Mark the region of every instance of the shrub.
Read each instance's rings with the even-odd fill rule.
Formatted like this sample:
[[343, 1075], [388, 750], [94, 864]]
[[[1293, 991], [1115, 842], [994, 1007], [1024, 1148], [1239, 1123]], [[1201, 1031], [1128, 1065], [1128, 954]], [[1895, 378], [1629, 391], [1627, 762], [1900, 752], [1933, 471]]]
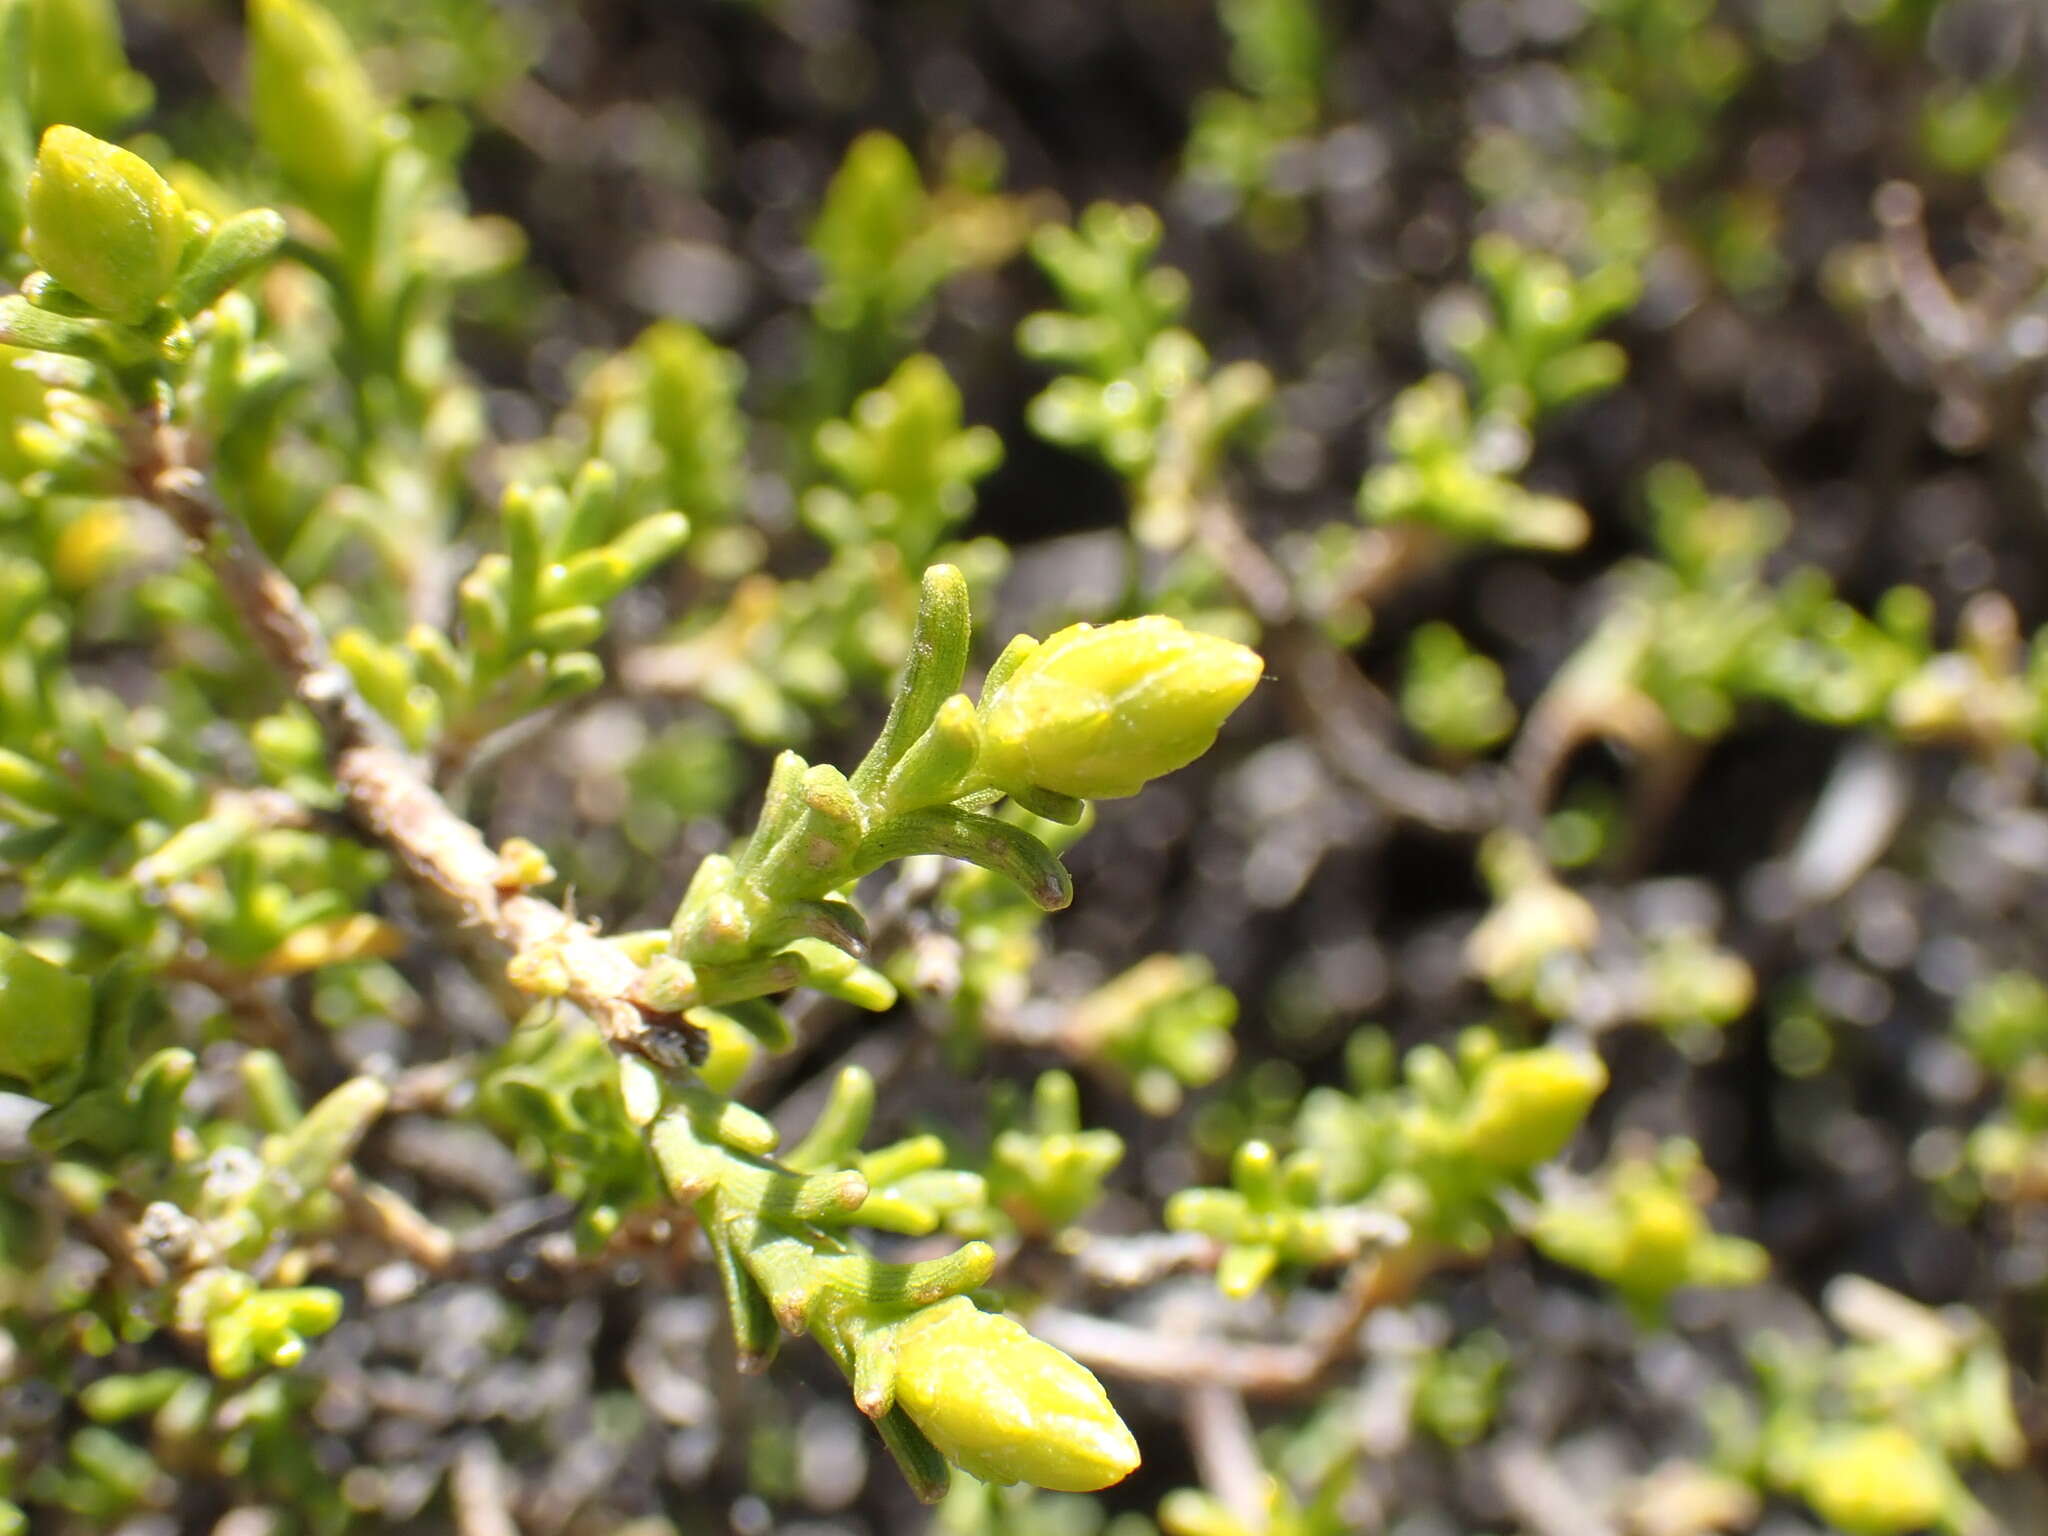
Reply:
[[1358, 1531], [2021, 1533], [2048, 1520], [2034, 1448], [2048, 1134], [2048, 997], [2034, 924], [2048, 664], [2036, 621], [2046, 147], [2023, 90], [2048, 38], [2002, 1], [1337, 8], [1300, 0], [912, 12], [759, 3], [620, 16], [442, 0], [253, 0], [245, 14], [0, 0], [0, 1530], [840, 1530], [1292, 1536]]

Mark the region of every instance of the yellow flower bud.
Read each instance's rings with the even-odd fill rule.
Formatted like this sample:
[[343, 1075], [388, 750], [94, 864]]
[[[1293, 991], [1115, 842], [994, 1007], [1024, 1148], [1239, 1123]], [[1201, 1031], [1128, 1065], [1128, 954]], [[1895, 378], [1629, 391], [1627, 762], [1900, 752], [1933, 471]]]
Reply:
[[118, 502], [98, 501], [88, 505], [68, 520], [56, 537], [48, 565], [59, 589], [68, 594], [82, 594], [116, 570], [128, 547], [128, 520]]
[[170, 185], [142, 158], [71, 127], [59, 125], [45, 132], [29, 184], [26, 247], [31, 257], [57, 281], [107, 315], [131, 324], [145, 320], [168, 290], [175, 275], [187, 233], [182, 202]]
[[28, 6], [30, 114], [38, 123], [65, 123], [100, 133], [114, 132], [151, 106], [155, 93], [148, 79], [129, 69], [115, 0], [39, 0]]
[[910, 1316], [898, 1329], [895, 1400], [948, 1461], [982, 1481], [1004, 1485], [1020, 1482], [1058, 1491], [1087, 1492], [1115, 1484], [1139, 1465], [1139, 1448], [1092, 1373], [1059, 1350], [1035, 1338], [1011, 1319], [982, 1312], [967, 1298], [957, 1296]]
[[1806, 1467], [1803, 1492], [1815, 1511], [1831, 1526], [1851, 1536], [1904, 1536], [1939, 1524], [1950, 1499], [1952, 1475], [1937, 1455], [1897, 1425], [1879, 1425], [1826, 1436], [1820, 1441]]
[[323, 218], [334, 218], [367, 183], [380, 155], [385, 110], [345, 31], [329, 12], [308, 0], [256, 0], [250, 7], [252, 46], [250, 63], [251, 111], [259, 141]]
[[1176, 619], [1156, 615], [1098, 626], [1076, 624], [1056, 633], [1025, 656], [982, 703], [983, 748], [977, 767], [991, 784], [1013, 790], [1046, 789], [1077, 798], [1111, 798], [1135, 794], [1147, 781], [1174, 771], [1207, 751], [1225, 719], [1248, 696], [1263, 671], [1262, 657], [1235, 642], [1185, 629]]
[[1623, 1204], [1624, 1230], [1616, 1279], [1633, 1294], [1661, 1298], [1691, 1281], [1696, 1250], [1709, 1234], [1701, 1211], [1679, 1190], [1654, 1184], [1641, 1189]]
[[1599, 1059], [1546, 1047], [1504, 1054], [1489, 1061], [1481, 1071], [1460, 1121], [1460, 1140], [1466, 1151], [1499, 1169], [1521, 1171], [1555, 1157], [1568, 1144], [1609, 1078]]

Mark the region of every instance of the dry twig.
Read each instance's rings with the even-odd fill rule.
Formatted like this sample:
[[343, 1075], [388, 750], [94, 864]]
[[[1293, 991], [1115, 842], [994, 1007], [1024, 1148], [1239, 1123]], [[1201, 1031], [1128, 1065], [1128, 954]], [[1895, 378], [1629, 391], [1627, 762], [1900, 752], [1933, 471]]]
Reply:
[[1183, 1406], [1185, 1426], [1202, 1484], [1248, 1529], [1256, 1529], [1262, 1522], [1267, 1477], [1256, 1443], [1243, 1395], [1229, 1387], [1211, 1383], [1192, 1388], [1185, 1396]]
[[1290, 712], [1328, 767], [1389, 815], [1447, 832], [1474, 834], [1499, 825], [1507, 811], [1506, 799], [1493, 779], [1476, 773], [1455, 777], [1421, 767], [1404, 756], [1391, 742], [1396, 714], [1389, 702], [1327, 636], [1302, 614], [1289, 577], [1246, 531], [1234, 508], [1220, 495], [1205, 499], [1196, 522], [1197, 535], [1217, 567], [1263, 627], [1270, 668], [1285, 690]]
[[296, 586], [256, 545], [189, 460], [185, 434], [173, 425], [156, 423], [137, 454], [137, 491], [172, 518], [203, 555], [232, 605], [275, 670], [319, 724], [352, 820], [394, 854], [416, 882], [438, 894], [465, 927], [492, 935], [512, 957], [509, 969], [542, 994], [563, 996], [591, 1017], [614, 1047], [669, 1062], [682, 1054], [688, 1037], [678, 1028], [655, 1028], [627, 995], [638, 973], [632, 961], [585, 924], [546, 900], [500, 885], [500, 860], [477, 829], [449, 808], [361, 697], [348, 674], [332, 657], [319, 624]]
[[1305, 1341], [1294, 1344], [1224, 1341], [1201, 1335], [1170, 1333], [1054, 1308], [1042, 1308], [1031, 1316], [1032, 1331], [1091, 1367], [1125, 1379], [1183, 1388], [1213, 1385], [1260, 1397], [1289, 1397], [1314, 1391], [1352, 1352], [1359, 1327], [1374, 1310], [1406, 1300], [1432, 1265], [1425, 1255], [1406, 1249], [1382, 1254], [1353, 1266], [1324, 1320]]

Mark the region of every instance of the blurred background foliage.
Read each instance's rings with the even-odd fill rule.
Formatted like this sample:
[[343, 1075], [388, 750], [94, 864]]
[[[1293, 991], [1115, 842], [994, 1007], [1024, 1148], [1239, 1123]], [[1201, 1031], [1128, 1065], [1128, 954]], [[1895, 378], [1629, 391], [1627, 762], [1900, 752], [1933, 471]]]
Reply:
[[776, 750], [850, 763], [875, 733], [932, 562], [960, 567], [989, 637], [1157, 610], [1261, 646], [1269, 679], [1205, 761], [1130, 801], [1007, 810], [1067, 858], [1082, 899], [1055, 917], [985, 870], [918, 860], [869, 892], [877, 1015], [806, 994], [783, 1057], [720, 1031], [706, 1076], [794, 1129], [868, 1082], [878, 1147], [803, 1145], [866, 1176], [906, 1258], [986, 1239], [1018, 1313], [1102, 1374], [1146, 1453], [1136, 1477], [1090, 1498], [956, 1483], [921, 1512], [815, 1351], [738, 1376], [712, 1266], [664, 1197], [601, 1042], [565, 1008], [507, 1009], [337, 818], [319, 752], [168, 527], [122, 500], [120, 424], [81, 363], [0, 359], [0, 1007], [48, 1026], [0, 1064], [0, 1527], [58, 1531], [399, 1531], [1197, 1536], [1989, 1536], [2047, 1529], [2048, 1075], [2048, 816], [2037, 803], [2048, 726], [2048, 17], [2030, 0], [689, 0], [337, 0], [329, 15], [288, 0], [0, 0], [0, 276], [24, 278], [22, 194], [37, 132], [63, 121], [136, 149], [200, 212], [288, 211], [287, 259], [194, 322], [184, 399], [223, 494], [314, 602], [359, 688], [491, 839], [532, 839], [509, 879], [557, 886], [620, 933], [665, 926], [697, 866], [749, 829]]

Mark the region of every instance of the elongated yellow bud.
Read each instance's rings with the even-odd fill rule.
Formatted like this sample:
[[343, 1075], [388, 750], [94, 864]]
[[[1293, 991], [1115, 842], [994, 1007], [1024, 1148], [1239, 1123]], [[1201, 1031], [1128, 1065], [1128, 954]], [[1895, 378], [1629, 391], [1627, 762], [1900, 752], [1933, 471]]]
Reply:
[[1090, 1492], [1118, 1482], [1140, 1464], [1138, 1447], [1093, 1374], [1059, 1350], [1039, 1340], [1011, 1319], [982, 1312], [967, 1298], [957, 1296], [919, 1312], [899, 1326], [894, 1399], [947, 1459], [975, 1478], [998, 1484], [1025, 1483], [1057, 1491]]
[[1044, 789], [1083, 799], [1133, 795], [1147, 782], [1186, 765], [1208, 749], [1225, 719], [1250, 693], [1264, 669], [1258, 654], [1229, 640], [1188, 630], [1175, 619], [1155, 615], [1098, 626], [1078, 624], [1057, 632], [1026, 655], [982, 700], [983, 749], [977, 767], [992, 785], [1014, 790]]
[[381, 125], [386, 112], [345, 31], [329, 12], [308, 0], [254, 0], [250, 7], [251, 49], [251, 111], [259, 140], [284, 171], [294, 188], [324, 217], [334, 217], [364, 188], [377, 164], [383, 142]]
[[1523, 1171], [1551, 1159], [1567, 1146], [1609, 1078], [1600, 1060], [1549, 1046], [1500, 1055], [1482, 1068], [1460, 1123], [1460, 1137], [1466, 1149], [1485, 1162], [1504, 1170]]
[[26, 247], [31, 257], [59, 283], [107, 315], [130, 324], [144, 321], [173, 284], [187, 232], [182, 199], [142, 158], [71, 127], [59, 125], [45, 132], [29, 184]]
[[29, 42], [26, 74], [31, 84], [30, 112], [37, 123], [69, 123], [97, 133], [112, 133], [149, 108], [155, 96], [149, 80], [129, 68], [115, 0], [33, 0], [27, 5]]
[[1852, 1536], [1900, 1536], [1937, 1525], [1951, 1502], [1953, 1474], [1929, 1448], [1897, 1425], [1876, 1425], [1822, 1437], [1806, 1467], [1803, 1491], [1816, 1512], [1833, 1527]]

